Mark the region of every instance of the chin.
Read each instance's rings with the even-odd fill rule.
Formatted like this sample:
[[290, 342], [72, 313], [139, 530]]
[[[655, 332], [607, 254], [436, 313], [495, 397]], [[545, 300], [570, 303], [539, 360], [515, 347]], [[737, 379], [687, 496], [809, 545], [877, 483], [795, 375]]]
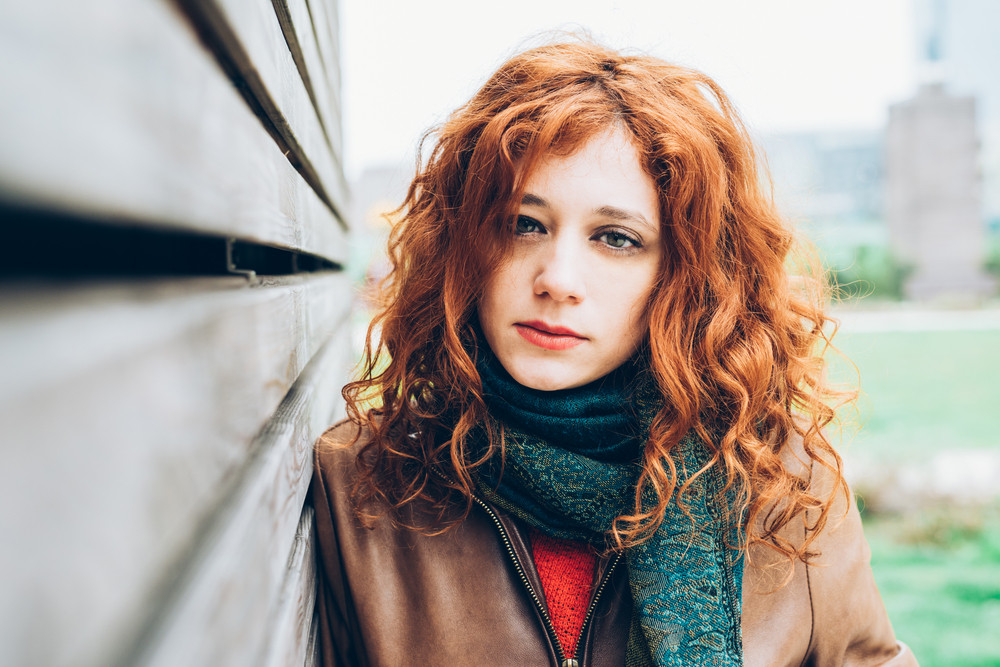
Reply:
[[548, 378], [538, 381], [525, 381], [515, 378], [521, 384], [529, 388], [541, 391], [554, 391], [571, 388], [579, 385], [559, 381], [559, 380]]
[[547, 368], [545, 364], [532, 363], [513, 369], [507, 369], [513, 379], [523, 386], [540, 391], [554, 391], [572, 388], [587, 384], [590, 380], [577, 372], [566, 372], [570, 369], [560, 368]]

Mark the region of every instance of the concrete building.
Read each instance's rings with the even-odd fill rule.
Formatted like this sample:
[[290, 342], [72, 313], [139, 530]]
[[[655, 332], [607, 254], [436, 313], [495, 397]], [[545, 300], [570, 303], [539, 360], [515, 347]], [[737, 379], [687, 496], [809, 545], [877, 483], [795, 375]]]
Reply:
[[[775, 187], [775, 198], [782, 212], [816, 235], [822, 235], [825, 228], [864, 227], [882, 227], [884, 205], [884, 132], [880, 130], [839, 130], [768, 135], [760, 138]], [[854, 233], [845, 241], [852, 246], [872, 242], [863, 231], [858, 239]]]
[[982, 271], [986, 247], [982, 210], [974, 97], [949, 95], [942, 84], [925, 84], [915, 97], [891, 107], [887, 138], [887, 221], [890, 240], [897, 259], [913, 269], [903, 288], [907, 297], [921, 300], [946, 298], [961, 299], [986, 297], [993, 291], [993, 283]]
[[993, 0], [914, 0], [918, 54], [922, 84], [943, 83], [946, 91], [954, 95], [975, 97], [977, 126], [980, 145], [978, 164], [981, 175], [982, 219], [996, 231], [1000, 231], [1000, 74], [1000, 37], [997, 30], [1000, 25], [1000, 3]]

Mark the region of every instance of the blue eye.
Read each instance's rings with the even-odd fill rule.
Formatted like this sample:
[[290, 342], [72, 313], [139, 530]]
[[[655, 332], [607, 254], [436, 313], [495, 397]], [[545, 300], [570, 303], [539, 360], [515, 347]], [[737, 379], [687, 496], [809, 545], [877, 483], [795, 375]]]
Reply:
[[539, 222], [529, 217], [520, 214], [515, 221], [515, 232], [520, 235], [533, 233], [543, 231], [543, 230]]

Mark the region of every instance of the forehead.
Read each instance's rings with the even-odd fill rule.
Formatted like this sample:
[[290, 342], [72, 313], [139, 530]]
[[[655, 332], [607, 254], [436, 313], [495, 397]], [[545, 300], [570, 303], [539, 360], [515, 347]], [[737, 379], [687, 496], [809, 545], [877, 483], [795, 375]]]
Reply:
[[614, 212], [620, 210], [634, 211], [655, 226], [659, 219], [659, 194], [653, 180], [644, 169], [639, 151], [629, 135], [616, 128], [591, 137], [569, 154], [551, 153], [543, 154], [525, 180], [521, 205], [545, 208], [603, 210], [615, 217]]

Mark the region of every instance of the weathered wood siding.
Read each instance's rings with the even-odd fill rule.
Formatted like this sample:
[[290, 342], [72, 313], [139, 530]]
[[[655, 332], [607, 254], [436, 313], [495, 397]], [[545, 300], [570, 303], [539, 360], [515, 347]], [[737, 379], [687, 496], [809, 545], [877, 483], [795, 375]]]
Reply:
[[336, 0], [52, 0], [2, 4], [0, 14], [0, 422], [0, 665], [103, 666], [116, 665], [295, 666], [315, 664], [314, 569], [311, 508], [303, 508], [311, 472], [310, 445], [343, 410], [339, 392], [353, 363], [349, 332], [352, 289], [344, 269], [350, 228], [342, 156]]

